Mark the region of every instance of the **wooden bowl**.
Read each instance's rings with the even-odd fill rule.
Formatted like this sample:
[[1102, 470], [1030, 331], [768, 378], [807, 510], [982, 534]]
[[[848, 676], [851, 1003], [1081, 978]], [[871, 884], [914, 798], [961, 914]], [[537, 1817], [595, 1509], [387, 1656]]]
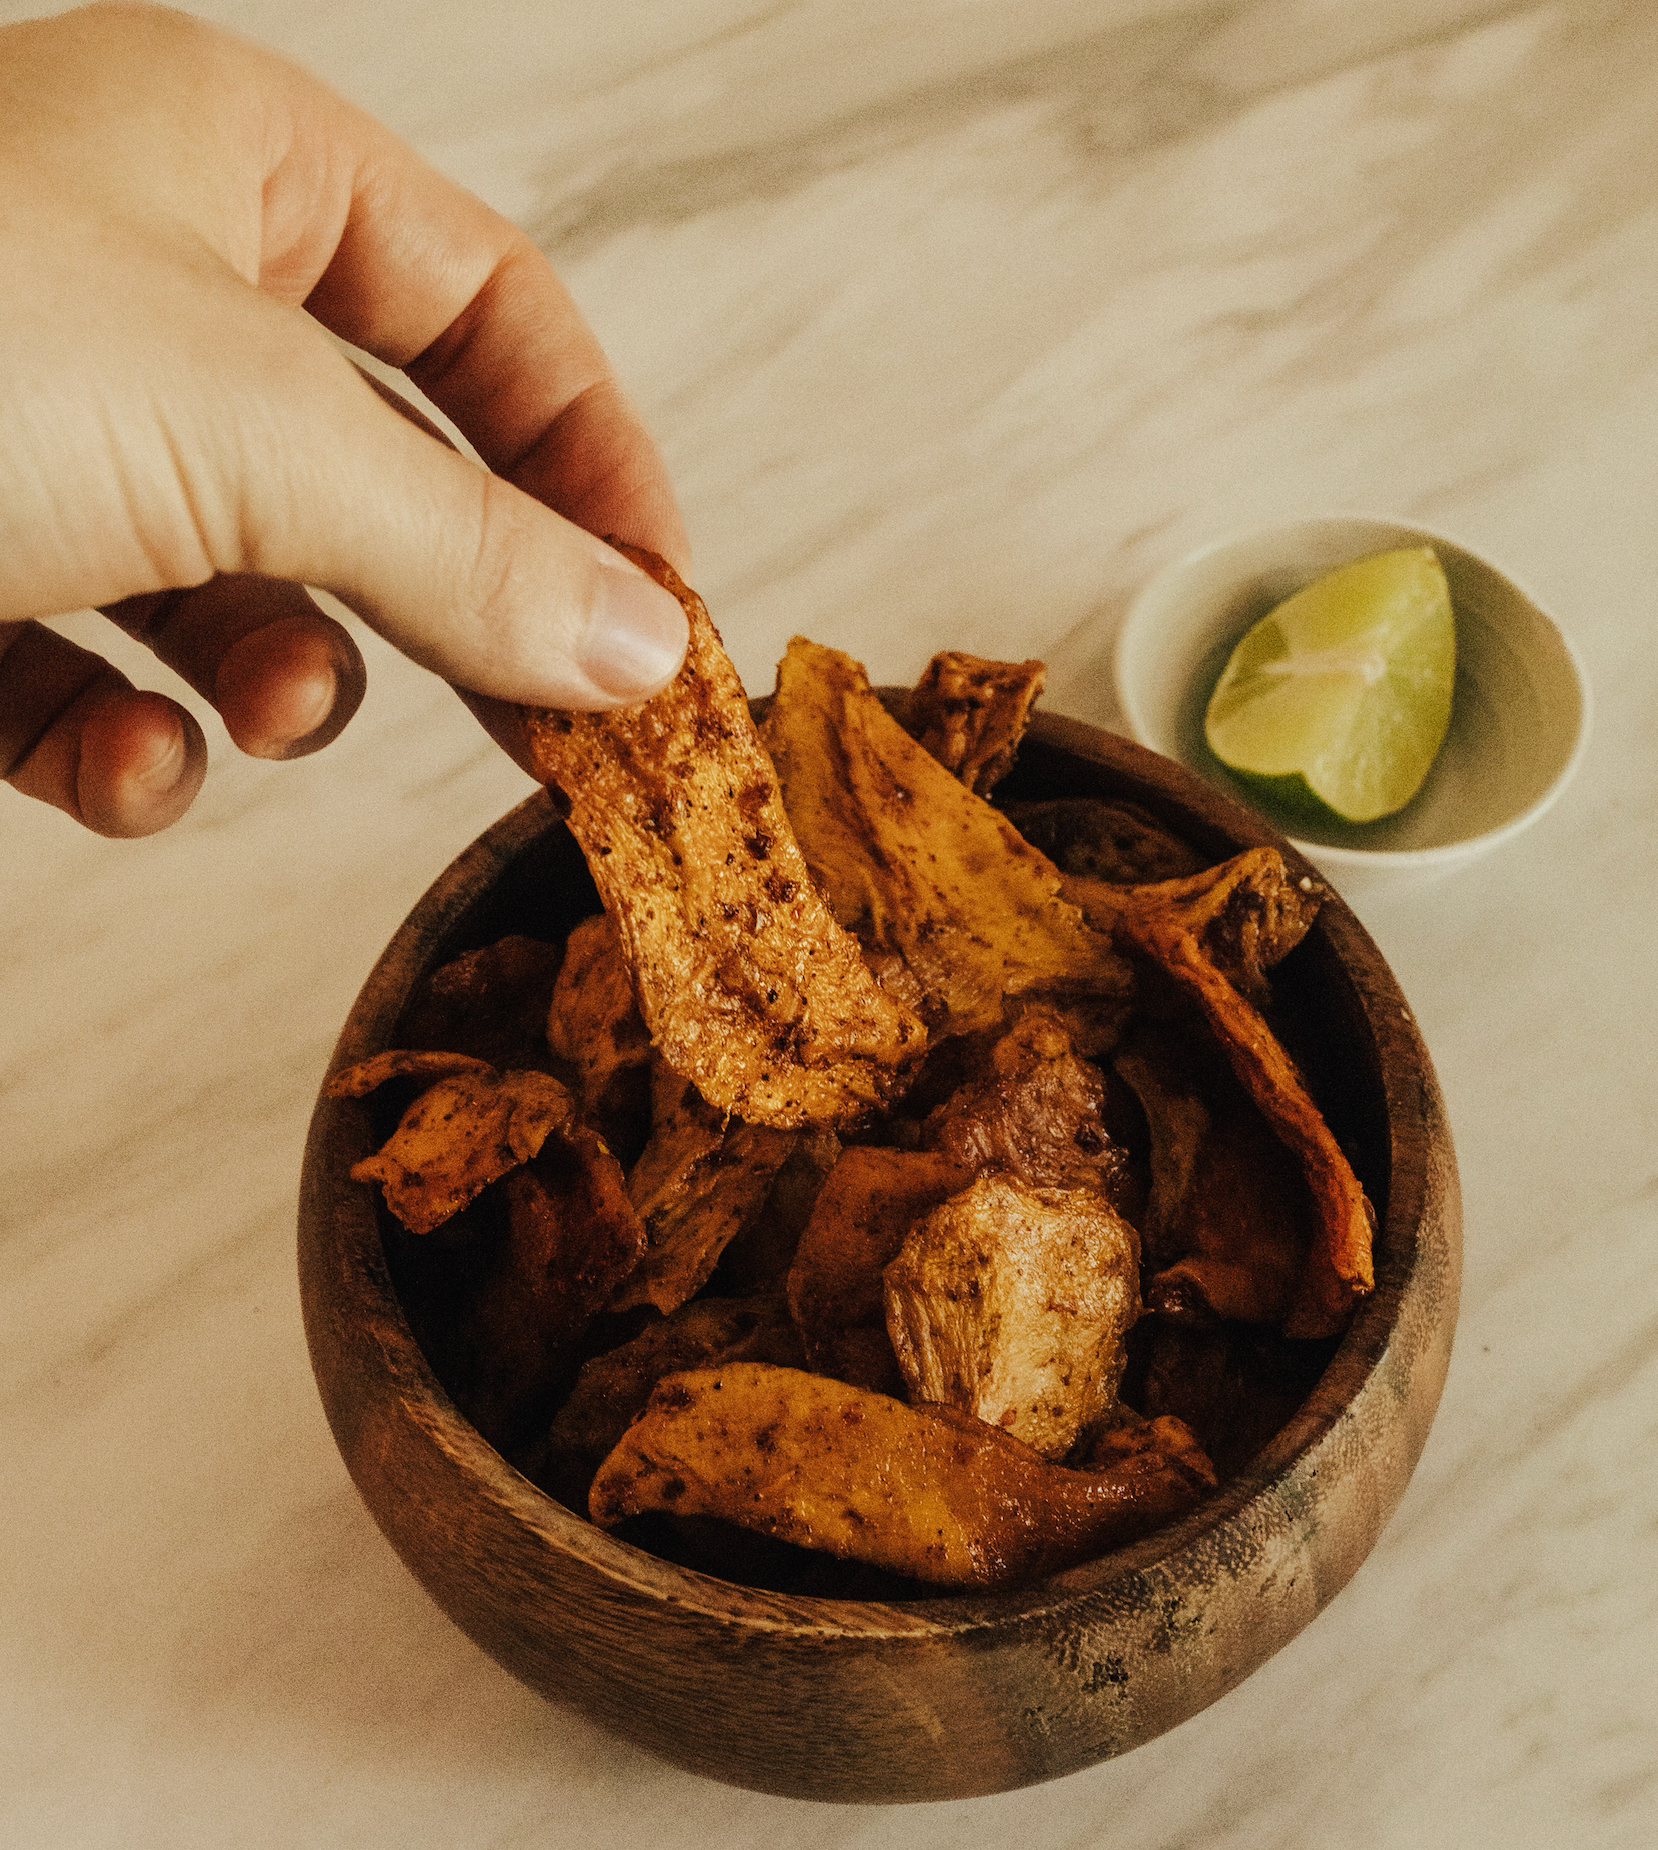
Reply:
[[[1457, 1303], [1461, 1229], [1454, 1158], [1435, 1076], [1407, 1004], [1372, 941], [1338, 898], [1277, 975], [1285, 1007], [1322, 1024], [1321, 1102], [1378, 1209], [1377, 1282], [1298, 1412], [1251, 1463], [1183, 1521], [1136, 1544], [1024, 1589], [883, 1603], [789, 1596], [736, 1585], [656, 1558], [602, 1532], [521, 1477], [456, 1410], [414, 1339], [393, 1285], [375, 1197], [347, 1172], [372, 1147], [368, 1111], [357, 1101], [320, 1100], [310, 1129], [300, 1207], [300, 1280], [312, 1363], [337, 1444], [369, 1509], [406, 1564], [455, 1623], [528, 1686], [693, 1772], [777, 1794], [840, 1801], [940, 1800], [987, 1794], [1065, 1774], [1138, 1746], [1213, 1703], [1296, 1635], [1356, 1572], [1400, 1498], [1426, 1438], [1448, 1365]], [[555, 937], [597, 906], [580, 855], [540, 794], [495, 825], [434, 884], [385, 951], [348, 1018], [334, 1060], [342, 1066], [386, 1047], [412, 986], [438, 963], [514, 929]], [[1130, 797], [1217, 858], [1259, 842], [1287, 846], [1264, 822], [1166, 759], [1086, 725], [1039, 717], [1001, 795]]]

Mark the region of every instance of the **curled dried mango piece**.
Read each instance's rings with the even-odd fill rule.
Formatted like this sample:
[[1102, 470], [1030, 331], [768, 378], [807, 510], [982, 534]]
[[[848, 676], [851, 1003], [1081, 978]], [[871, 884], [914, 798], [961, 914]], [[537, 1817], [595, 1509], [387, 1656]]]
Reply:
[[534, 1156], [507, 1173], [498, 1186], [505, 1223], [504, 1241], [482, 1241], [478, 1254], [486, 1266], [457, 1332], [460, 1403], [469, 1418], [498, 1446], [518, 1429], [526, 1412], [541, 1405], [570, 1365], [573, 1347], [644, 1250], [644, 1231], [626, 1195], [624, 1177], [614, 1155], [591, 1127], [574, 1116], [550, 1131]]
[[773, 1179], [762, 1207], [721, 1253], [717, 1277], [711, 1281], [720, 1295], [781, 1297], [803, 1233], [825, 1183], [844, 1150], [839, 1137], [830, 1130], [818, 1128], [799, 1133]]
[[800, 1134], [731, 1120], [705, 1102], [693, 1086], [657, 1059], [651, 1069], [653, 1131], [628, 1179], [628, 1195], [646, 1230], [646, 1246], [637, 1269], [623, 1281], [610, 1308], [619, 1311], [649, 1305], [667, 1315], [706, 1284], [727, 1245], [747, 1230], [769, 1195], [774, 1180]]
[[1114, 1417], [1093, 1443], [1086, 1462], [1093, 1468], [1125, 1468], [1153, 1457], [1162, 1463], [1174, 1459], [1196, 1480], [1213, 1489], [1219, 1482], [1215, 1467], [1188, 1424], [1177, 1416], [1167, 1414], [1150, 1419], [1119, 1403]]
[[1148, 1450], [1112, 1470], [1073, 1470], [1050, 1462], [1009, 1434], [949, 1407], [917, 1406], [794, 1368], [738, 1363], [667, 1376], [597, 1473], [588, 1500], [593, 1520], [606, 1528], [644, 1510], [717, 1517], [757, 1532], [945, 1586], [1006, 1586], [1058, 1571], [1146, 1533], [1193, 1507], [1207, 1487], [1179, 1458]]
[[1064, 890], [1098, 926], [1109, 931], [1130, 917], [1144, 925], [1188, 932], [1219, 971], [1257, 1007], [1269, 1001], [1266, 973], [1299, 943], [1318, 913], [1326, 890], [1310, 876], [1293, 876], [1278, 849], [1266, 845], [1245, 851], [1201, 872], [1144, 885], [1124, 887], [1088, 877], [1070, 877]]
[[1140, 1034], [1116, 1056], [1116, 1069], [1141, 1102], [1150, 1131], [1152, 1184], [1142, 1223], [1148, 1273], [1146, 1308], [1178, 1321], [1205, 1324], [1218, 1318], [1281, 1326], [1296, 1302], [1313, 1239], [1315, 1207], [1298, 1158], [1273, 1131], [1201, 1025], [1186, 1033]]
[[752, 1123], [784, 1128], [849, 1122], [892, 1094], [927, 1037], [920, 1021], [875, 981], [854, 942], [837, 924], [814, 885], [783, 806], [775, 772], [755, 732], [743, 689], [699, 598], [656, 556], [618, 542], [619, 549], [681, 599], [691, 638], [684, 667], [668, 688], [640, 705], [602, 714], [524, 709], [526, 740], [536, 775], [558, 793], [620, 939], [642, 1013], [658, 1051], [713, 1105]]
[[1219, 970], [1190, 931], [1166, 915], [1127, 911], [1118, 922], [1119, 938], [1153, 961], [1201, 1011], [1238, 1080], [1275, 1133], [1300, 1162], [1313, 1198], [1316, 1230], [1284, 1329], [1287, 1336], [1312, 1338], [1332, 1335], [1344, 1327], [1358, 1298], [1373, 1289], [1374, 1212], [1358, 1180], [1289, 1057], [1258, 1012]]
[[641, 1212], [648, 1212], [653, 1203], [681, 1189], [696, 1167], [720, 1149], [728, 1122], [726, 1115], [705, 1101], [695, 1087], [655, 1055], [649, 1066], [650, 1136], [627, 1177], [630, 1197]]
[[578, 923], [569, 935], [546, 1017], [545, 1039], [552, 1052], [577, 1070], [586, 1111], [609, 1132], [622, 1132], [647, 1109], [651, 1052], [649, 1033], [638, 1010], [614, 919], [602, 912]]
[[437, 968], [414, 987], [400, 1021], [396, 1037], [411, 1047], [454, 1050], [472, 1055], [502, 1070], [546, 1069], [548, 1052], [544, 1025], [562, 958], [558, 945], [514, 934], [465, 952]]
[[610, 1307], [618, 1311], [647, 1304], [664, 1313], [675, 1310], [707, 1282], [727, 1245], [744, 1232], [765, 1204], [779, 1170], [791, 1152], [799, 1133], [731, 1120], [715, 1148], [689, 1166], [670, 1188], [636, 1195], [636, 1206], [646, 1229], [648, 1244], [638, 1266], [617, 1292]]
[[412, 1233], [430, 1233], [497, 1179], [536, 1155], [549, 1134], [570, 1119], [574, 1106], [568, 1091], [543, 1072], [502, 1072], [474, 1063], [427, 1088], [405, 1113], [395, 1132], [378, 1153], [352, 1166], [352, 1179], [380, 1182], [388, 1206]]
[[760, 1360], [793, 1367], [800, 1361], [800, 1341], [781, 1298], [748, 1299], [700, 1298], [649, 1324], [629, 1341], [584, 1363], [564, 1404], [553, 1417], [532, 1458], [525, 1459], [529, 1474], [552, 1477], [564, 1500], [580, 1508], [594, 1473], [644, 1408], [655, 1385], [667, 1374], [741, 1360]]
[[1053, 1007], [1028, 1006], [989, 1050], [984, 1073], [969, 1078], [925, 1119], [921, 1134], [923, 1146], [946, 1155], [973, 1172], [1002, 1168], [1031, 1186], [1061, 1188], [1095, 1187], [1108, 1195], [1115, 1207], [1125, 1210], [1135, 1191], [1127, 1153], [1111, 1139], [1103, 1120], [1105, 1086], [1098, 1067], [1078, 1056], [1067, 1021]]

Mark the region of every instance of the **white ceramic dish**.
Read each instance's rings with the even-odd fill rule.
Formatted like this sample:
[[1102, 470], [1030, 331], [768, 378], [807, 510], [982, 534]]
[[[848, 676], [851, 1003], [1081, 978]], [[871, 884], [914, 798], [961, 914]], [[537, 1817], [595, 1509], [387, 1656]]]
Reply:
[[1450, 732], [1423, 788], [1402, 812], [1375, 823], [1314, 828], [1298, 820], [1290, 831], [1298, 846], [1349, 896], [1381, 884], [1442, 874], [1487, 851], [1535, 821], [1564, 790], [1582, 757], [1589, 729], [1588, 683], [1567, 638], [1536, 601], [1488, 561], [1439, 533], [1396, 520], [1351, 515], [1304, 519], [1216, 542], [1163, 569], [1142, 591], [1125, 618], [1115, 652], [1118, 695], [1134, 737], [1258, 808], [1264, 807], [1208, 749], [1202, 728], [1208, 695], [1239, 638], [1268, 610], [1310, 581], [1339, 565], [1396, 547], [1430, 543], [1447, 573], [1457, 623], [1458, 667]]

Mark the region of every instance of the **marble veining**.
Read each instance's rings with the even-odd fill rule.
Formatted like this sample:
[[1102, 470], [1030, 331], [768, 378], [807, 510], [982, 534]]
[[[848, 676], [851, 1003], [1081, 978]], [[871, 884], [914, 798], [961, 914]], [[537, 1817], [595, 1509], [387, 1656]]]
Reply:
[[[0, 1494], [0, 1842], [36, 1850], [110, 1846], [716, 1846], [929, 1850], [971, 1841], [1180, 1850], [1634, 1849], [1658, 1838], [1658, 1477], [1649, 1468], [1658, 1402], [1658, 1122], [1654, 811], [1658, 798], [1658, 12], [1633, 0], [1047, 0], [1017, 9], [985, 0], [664, 0], [602, 11], [563, 1], [224, 0], [201, 9], [306, 61], [530, 230], [564, 272], [668, 453], [689, 514], [701, 588], [754, 690], [797, 629], [860, 653], [879, 680], [909, 677], [939, 645], [1050, 659], [1050, 706], [1110, 723], [1113, 625], [1152, 570], [1247, 523], [1344, 508], [1403, 515], [1465, 538], [1525, 582], [1571, 631], [1596, 689], [1595, 741], [1576, 785], [1534, 831], [1455, 877], [1362, 902], [1434, 1051], [1458, 1144], [1467, 1214], [1464, 1312], [1443, 1409], [1403, 1507], [1357, 1579], [1304, 1635], [1216, 1708], [1116, 1764], [1004, 1798], [895, 1812], [813, 1807], [726, 1790], [664, 1768], [523, 1692], [437, 1615], [362, 1513], [320, 1417], [295, 1304], [291, 1224], [309, 1102], [348, 1003], [398, 919], [450, 858], [529, 787], [444, 689], [367, 636], [372, 691], [358, 720], [324, 755], [289, 767], [240, 762], [213, 728], [210, 784], [185, 824], [148, 843], [106, 844], [0, 790]], [[120, 638], [98, 642], [137, 680], [169, 679]]]

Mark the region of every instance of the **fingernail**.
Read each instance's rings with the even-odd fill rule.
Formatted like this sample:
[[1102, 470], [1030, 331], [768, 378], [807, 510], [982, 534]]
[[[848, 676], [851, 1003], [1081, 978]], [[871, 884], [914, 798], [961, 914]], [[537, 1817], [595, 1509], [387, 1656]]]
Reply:
[[286, 760], [309, 754], [318, 744], [336, 707], [339, 681], [331, 663], [325, 672], [314, 677], [308, 684], [304, 695], [293, 700], [285, 714], [287, 737], [273, 741], [269, 755]]
[[688, 635], [685, 615], [677, 599], [629, 563], [618, 558], [613, 566], [607, 558], [599, 574], [587, 630], [578, 654], [578, 664], [593, 683], [610, 696], [624, 701], [639, 700], [659, 690], [674, 676], [683, 658]]
[[361, 702], [366, 677], [360, 655], [345, 635], [320, 628], [313, 615], [279, 618], [251, 631], [233, 644], [219, 663], [213, 697], [241, 751], [271, 761], [291, 760], [314, 752], [337, 736]]
[[173, 791], [178, 785], [187, 765], [188, 756], [187, 743], [182, 722], [174, 715], [167, 742], [144, 768], [131, 774], [131, 780], [149, 794], [164, 795]]
[[333, 708], [337, 691], [337, 682], [331, 662], [326, 672], [316, 676], [310, 684], [309, 697], [296, 702], [289, 716], [293, 729], [290, 742], [297, 743], [307, 739], [324, 724]]

